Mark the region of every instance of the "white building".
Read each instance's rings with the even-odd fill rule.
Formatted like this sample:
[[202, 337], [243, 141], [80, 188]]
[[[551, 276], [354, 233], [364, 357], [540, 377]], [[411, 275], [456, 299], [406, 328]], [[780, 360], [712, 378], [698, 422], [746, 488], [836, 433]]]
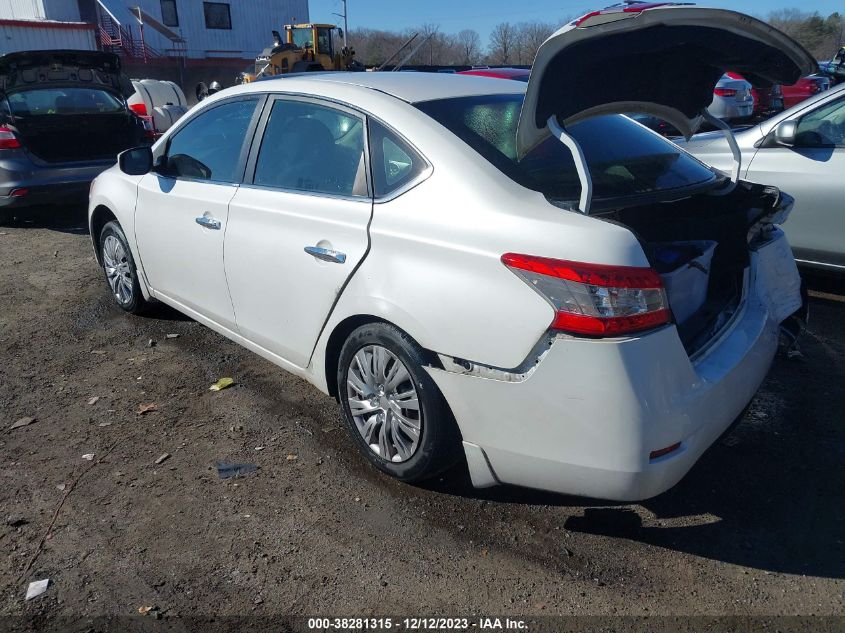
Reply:
[[0, 53], [23, 50], [68, 48], [113, 50], [130, 61], [150, 61], [170, 57], [184, 57], [188, 60], [240, 59], [251, 60], [272, 41], [271, 30], [280, 30], [284, 24], [309, 22], [308, 0], [0, 0]]

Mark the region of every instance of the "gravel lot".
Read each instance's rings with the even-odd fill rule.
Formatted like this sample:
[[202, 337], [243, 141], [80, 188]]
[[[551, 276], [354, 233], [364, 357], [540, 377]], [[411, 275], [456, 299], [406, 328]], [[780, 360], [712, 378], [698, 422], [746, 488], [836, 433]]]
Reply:
[[[845, 615], [845, 418], [845, 298], [829, 283], [813, 294], [810, 329], [803, 342], [804, 363], [780, 358], [742, 423], [712, 448], [678, 487], [642, 504], [616, 505], [511, 488], [474, 491], [460, 470], [421, 488], [394, 482], [371, 469], [346, 438], [334, 400], [196, 323], [167, 310], [148, 318], [126, 316], [111, 301], [89, 243], [81, 211], [62, 209], [37, 221], [0, 228], [0, 442], [3, 464], [0, 473], [0, 614], [32, 616], [45, 623], [57, 618], [137, 614], [140, 607], [153, 607], [150, 615], [297, 615], [548, 614], [639, 615], [668, 614]], [[218, 479], [215, 460], [256, 463], [258, 473], [231, 480]], [[46, 594], [25, 603], [26, 584], [43, 577], [52, 580]], [[207, 387], [225, 375], [235, 378], [236, 386], [214, 394]], [[35, 417], [33, 424], [9, 430], [16, 419]], [[153, 403], [156, 409], [139, 415], [139, 407]]]

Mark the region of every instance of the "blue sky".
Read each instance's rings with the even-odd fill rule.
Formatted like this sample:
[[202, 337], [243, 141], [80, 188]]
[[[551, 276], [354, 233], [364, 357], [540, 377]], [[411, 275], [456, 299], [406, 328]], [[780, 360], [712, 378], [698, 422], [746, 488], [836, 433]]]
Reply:
[[[506, 0], [348, 0], [349, 28], [364, 27], [399, 30], [428, 23], [439, 24], [443, 32], [456, 32], [464, 28], [473, 28], [479, 32], [485, 45], [492, 29], [497, 23], [505, 21], [515, 22], [537, 20], [563, 23], [564, 17], [575, 16], [612, 4], [618, 0], [530, 0], [524, 2]], [[712, 0], [701, 5], [733, 9], [754, 15], [764, 16], [772, 10], [797, 7], [804, 11], [816, 11], [825, 16], [837, 10], [842, 11], [842, 3], [836, 0]], [[309, 0], [311, 21], [342, 23], [341, 19], [331, 13], [343, 13], [341, 0]]]

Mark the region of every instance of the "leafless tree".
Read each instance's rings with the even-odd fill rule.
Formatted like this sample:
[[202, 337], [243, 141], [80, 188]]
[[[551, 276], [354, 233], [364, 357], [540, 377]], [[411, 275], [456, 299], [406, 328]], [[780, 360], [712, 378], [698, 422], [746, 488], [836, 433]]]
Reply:
[[457, 34], [456, 38], [460, 53], [462, 57], [461, 63], [465, 65], [475, 65], [480, 61], [481, 55], [481, 39], [477, 31], [470, 29], [464, 29]]
[[490, 37], [489, 55], [492, 62], [496, 64], [506, 65], [512, 63], [512, 58], [518, 43], [516, 30], [512, 24], [504, 22], [497, 25], [493, 30]]
[[535, 21], [518, 24], [515, 28], [517, 35], [517, 46], [516, 63], [520, 65], [531, 65], [541, 44], [555, 31], [555, 27], [548, 23]]

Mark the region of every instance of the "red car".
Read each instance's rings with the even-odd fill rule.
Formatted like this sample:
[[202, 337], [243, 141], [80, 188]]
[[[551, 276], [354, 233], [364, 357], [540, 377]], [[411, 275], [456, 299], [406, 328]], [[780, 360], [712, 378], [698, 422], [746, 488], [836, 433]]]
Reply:
[[[755, 88], [751, 88], [755, 103], [753, 113], [753, 118], [767, 118], [782, 111], [787, 107], [782, 90], [781, 85], [774, 85], [769, 90]], [[734, 79], [744, 79], [740, 74], [733, 72], [728, 72], [725, 74]], [[719, 89], [715, 89], [717, 94]]]
[[823, 91], [830, 89], [831, 85], [831, 78], [819, 75], [811, 75], [801, 79], [796, 83], [790, 86], [782, 86], [783, 99], [785, 108], [789, 108]]
[[515, 80], [524, 82], [528, 82], [530, 74], [530, 69], [508, 68], [479, 68], [456, 73], [463, 75], [469, 75], [490, 77]]

